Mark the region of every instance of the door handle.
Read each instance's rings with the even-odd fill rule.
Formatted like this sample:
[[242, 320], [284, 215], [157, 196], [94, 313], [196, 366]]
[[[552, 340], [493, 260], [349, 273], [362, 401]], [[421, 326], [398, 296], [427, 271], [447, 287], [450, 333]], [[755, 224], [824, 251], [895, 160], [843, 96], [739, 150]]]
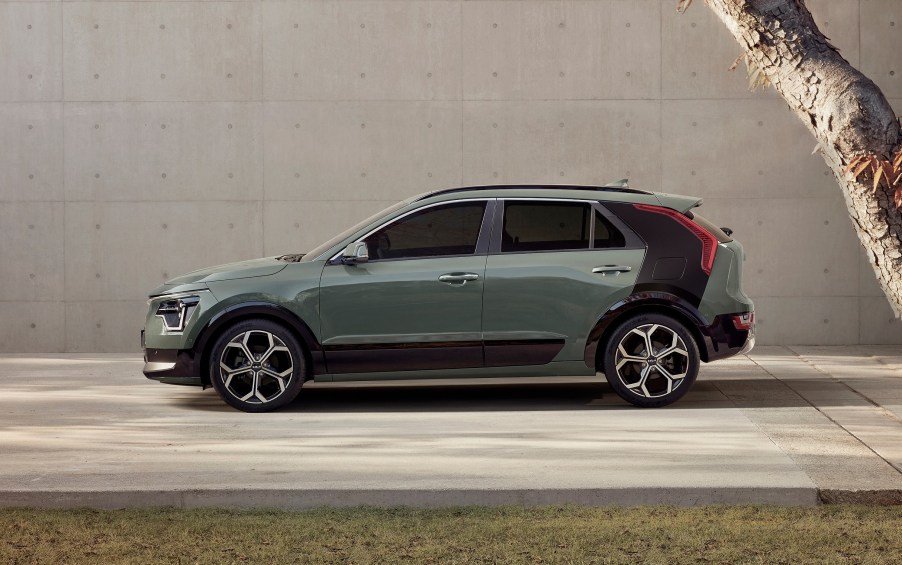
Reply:
[[479, 279], [479, 275], [474, 273], [449, 273], [441, 275], [438, 279], [440, 282], [453, 284], [458, 283], [464, 284], [468, 281], [474, 281]]
[[606, 265], [602, 266], [599, 266], [592, 269], [592, 273], [602, 273], [603, 275], [609, 273], [619, 274], [621, 272], [628, 272], [632, 270], [631, 266]]

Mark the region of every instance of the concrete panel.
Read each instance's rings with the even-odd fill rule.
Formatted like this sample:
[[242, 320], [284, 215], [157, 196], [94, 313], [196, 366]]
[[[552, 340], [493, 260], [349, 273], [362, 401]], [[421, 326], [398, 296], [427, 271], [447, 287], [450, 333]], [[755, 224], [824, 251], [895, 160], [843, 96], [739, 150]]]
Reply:
[[660, 103], [649, 101], [550, 101], [546, 102], [464, 102], [464, 184], [527, 183], [600, 184], [628, 176], [633, 186], [656, 191], [660, 186], [659, 160], [655, 157], [660, 151]]
[[460, 95], [460, 5], [456, 2], [408, 1], [404, 2], [347, 1], [340, 0], [317, 2], [267, 2], [263, 4], [263, 65], [265, 80], [264, 91], [267, 99], [285, 100], [372, 99], [457, 99]]
[[873, 268], [870, 263], [866, 252], [863, 247], [859, 247], [860, 266], [859, 273], [859, 296], [866, 297], [882, 297], [884, 294], [876, 278]]
[[137, 352], [141, 350], [140, 341], [140, 331], [143, 327], [147, 308], [146, 300], [133, 301], [66, 302], [66, 351], [75, 352]]
[[274, 255], [306, 252], [378, 212], [392, 205], [396, 201], [364, 200], [355, 201], [268, 201], [264, 203], [264, 255]]
[[660, 0], [662, 7], [662, 95], [663, 99], [728, 98], [777, 98], [772, 88], [750, 92], [744, 62], [731, 72], [729, 68], [742, 51], [739, 45], [721, 21], [703, 3], [698, 3], [683, 14], [675, 12], [676, 3], [669, 0]]
[[60, 36], [61, 5], [52, 3], [20, 3], [2, 2], [0, 6], [0, 101], [27, 101], [60, 100], [62, 95], [62, 40]]
[[66, 300], [70, 302], [104, 300], [141, 300], [146, 298], [147, 292], [165, 280], [198, 268], [262, 256], [261, 204], [257, 202], [210, 202], [138, 203], [66, 203]]
[[4, 320], [0, 327], [0, 351], [21, 353], [32, 352], [60, 352], [64, 350], [64, 306], [62, 302], [0, 302], [0, 320]]
[[5, 103], [0, 105], [0, 184], [0, 201], [32, 201], [63, 200], [63, 150], [62, 103]]
[[860, 247], [843, 203], [834, 199], [729, 199], [707, 198], [699, 211], [718, 225], [727, 226], [734, 230], [734, 237], [742, 243], [748, 255], [744, 265], [743, 284], [746, 291], [753, 299], [758, 296], [808, 297], [813, 296], [858, 296]]
[[860, 318], [860, 330], [859, 343], [866, 344], [897, 344], [902, 343], [902, 320], [896, 318], [884, 296], [875, 297], [863, 296], [859, 298]]
[[565, 2], [551, 1], [536, 2], [480, 1], [463, 3], [463, 87], [465, 100], [554, 99], [648, 99], [660, 96], [661, 37], [659, 0], [602, 0]]
[[662, 149], [663, 191], [695, 194], [705, 197], [823, 197], [826, 189], [836, 193], [836, 187], [821, 157], [811, 154], [816, 142], [801, 122], [792, 115], [782, 100], [702, 100], [663, 101]]
[[902, 4], [897, 0], [860, 0], [861, 24], [867, 28], [861, 32], [861, 70], [877, 84], [887, 97], [902, 97], [902, 59], [899, 55], [902, 51]]
[[63, 204], [59, 202], [49, 203], [5, 203], [0, 206], [0, 224], [3, 236], [0, 241], [0, 301], [55, 301], [63, 299]]
[[[844, 211], [841, 195], [820, 156], [810, 155], [814, 140], [773, 91], [749, 93], [743, 67], [727, 72], [740, 47], [703, 2], [679, 16], [673, 0], [342, 0], [243, 2], [0, 2], [0, 220], [5, 238], [0, 247], [0, 283], [0, 303], [63, 303], [36, 326], [48, 348], [132, 350], [133, 326], [128, 309], [160, 281], [197, 267], [259, 255], [304, 251], [398, 199], [438, 188], [511, 182], [600, 183], [628, 176], [635, 187], [705, 196], [703, 214], [734, 229], [749, 253], [744, 280], [763, 317], [762, 339], [798, 343], [902, 343]], [[890, 0], [808, 0], [816, 22], [848, 59], [877, 81], [902, 115], [902, 69], [896, 68], [902, 48], [902, 2]], [[842, 328], [794, 321], [810, 314], [825, 318], [835, 305], [852, 320]], [[67, 315], [73, 323], [67, 332], [46, 321]]]
[[860, 13], [858, 0], [808, 0], [806, 4], [813, 16], [816, 24], [821, 31], [852, 65], [859, 67], [860, 61]]
[[[682, 15], [675, 12], [676, 1], [662, 0], [662, 64], [663, 95], [665, 99], [720, 98], [779, 98], [772, 88], [749, 91], [746, 65], [741, 61], [735, 70], [729, 72], [729, 67], [742, 52], [739, 45], [721, 21], [706, 6], [694, 6]], [[853, 65], [858, 65], [859, 22], [858, 15], [858, 2], [854, 0], [809, 0], [807, 4], [821, 30]]]
[[773, 297], [755, 296], [754, 300], [758, 322], [758, 344], [763, 345], [792, 344], [814, 344], [831, 345], [857, 343], [859, 328], [859, 297]]
[[65, 86], [67, 100], [141, 100], [152, 101], [175, 100], [247, 100], [259, 97], [261, 93], [260, 29], [259, 6], [254, 3], [232, 2], [190, 3], [174, 2], [68, 3], [64, 3], [65, 66]]
[[266, 198], [277, 200], [398, 200], [427, 191], [460, 184], [461, 165], [461, 112], [459, 103], [441, 102], [270, 102], [265, 107], [266, 152], [264, 159], [266, 174]]
[[66, 200], [129, 201], [144, 200], [162, 201], [223, 200], [260, 200], [262, 193], [262, 106], [256, 102], [219, 102], [165, 103], [75, 103], [66, 105]]

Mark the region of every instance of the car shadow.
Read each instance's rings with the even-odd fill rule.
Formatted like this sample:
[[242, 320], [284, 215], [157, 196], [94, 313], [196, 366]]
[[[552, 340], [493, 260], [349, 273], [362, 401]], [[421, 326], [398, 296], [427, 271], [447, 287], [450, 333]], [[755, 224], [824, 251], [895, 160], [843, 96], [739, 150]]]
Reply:
[[[504, 383], [471, 383], [440, 385], [430, 384], [366, 383], [318, 384], [305, 387], [293, 403], [278, 412], [311, 413], [376, 413], [437, 411], [448, 412], [511, 411], [627, 410], [638, 409], [621, 399], [606, 382], [550, 382], [532, 383], [526, 382]], [[811, 404], [779, 381], [756, 379], [730, 379], [721, 382], [715, 379], [698, 380], [687, 395], [666, 409], [720, 409], [738, 407], [806, 407]], [[219, 411], [231, 410], [212, 389], [200, 394], [180, 395], [175, 404], [183, 409]], [[722, 388], [728, 388], [733, 392], [725, 393]]]

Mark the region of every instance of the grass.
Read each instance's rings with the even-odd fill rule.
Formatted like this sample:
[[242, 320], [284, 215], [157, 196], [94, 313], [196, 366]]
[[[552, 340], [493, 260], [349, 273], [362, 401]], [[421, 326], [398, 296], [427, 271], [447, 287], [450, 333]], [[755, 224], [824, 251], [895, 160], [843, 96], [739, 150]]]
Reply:
[[154, 509], [110, 511], [74, 510], [0, 510], [0, 563], [144, 563], [159, 562], [198, 563], [258, 562], [339, 563], [869, 563], [902, 563], [902, 507], [823, 506], [812, 508], [739, 507], [703, 507], [585, 508], [581, 507], [405, 509], [322, 509], [300, 512]]

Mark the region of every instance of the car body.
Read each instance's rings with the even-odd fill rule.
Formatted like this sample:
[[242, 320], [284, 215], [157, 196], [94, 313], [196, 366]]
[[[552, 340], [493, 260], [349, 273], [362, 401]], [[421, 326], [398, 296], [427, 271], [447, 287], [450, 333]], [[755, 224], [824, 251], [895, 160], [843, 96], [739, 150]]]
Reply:
[[245, 411], [265, 411], [291, 403], [306, 380], [333, 381], [511, 376], [571, 376], [604, 373], [615, 392], [639, 407], [667, 405], [685, 394], [697, 375], [699, 364], [750, 350], [754, 343], [754, 306], [741, 287], [743, 248], [723, 230], [692, 211], [702, 203], [699, 198], [633, 190], [621, 184], [604, 186], [487, 186], [443, 190], [407, 199], [352, 227], [307, 254], [265, 258], [203, 269], [168, 281], [151, 293], [143, 338], [146, 377], [166, 383], [215, 387], [228, 403]]

